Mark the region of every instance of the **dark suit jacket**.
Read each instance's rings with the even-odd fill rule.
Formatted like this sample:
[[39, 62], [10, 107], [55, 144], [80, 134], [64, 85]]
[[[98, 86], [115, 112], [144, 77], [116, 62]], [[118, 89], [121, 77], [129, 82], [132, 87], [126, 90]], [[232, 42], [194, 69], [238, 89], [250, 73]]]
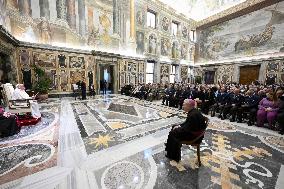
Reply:
[[[185, 122], [180, 125], [182, 127], [175, 129], [177, 133], [180, 133], [179, 137], [180, 136], [184, 136], [181, 138], [190, 140], [193, 137], [198, 136], [200, 132], [204, 131], [206, 128], [205, 119], [203, 115], [196, 109], [195, 108], [188, 112], [187, 117]], [[189, 136], [185, 138], [184, 138], [185, 136]]]

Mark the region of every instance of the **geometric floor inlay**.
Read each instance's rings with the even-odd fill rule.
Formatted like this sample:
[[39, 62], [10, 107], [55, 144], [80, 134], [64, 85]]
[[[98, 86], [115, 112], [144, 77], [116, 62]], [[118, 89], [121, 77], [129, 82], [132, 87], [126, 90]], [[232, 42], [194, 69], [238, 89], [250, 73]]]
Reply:
[[84, 101], [65, 97], [61, 103], [59, 98], [48, 104], [41, 104], [42, 119], [40, 123], [34, 126], [25, 127], [17, 135], [0, 139], [0, 188], [71, 188], [97, 188], [110, 189], [114, 188], [125, 189], [206, 189], [238, 189], [242, 188], [249, 189], [270, 189], [274, 188], [282, 189], [284, 184], [284, 138], [273, 131], [253, 126], [249, 127], [244, 124], [236, 123], [209, 117], [209, 122], [204, 139], [200, 147], [202, 167], [197, 166], [196, 148], [183, 144], [180, 162], [171, 161], [165, 157], [165, 143], [171, 126], [184, 122], [187, 116], [183, 111], [161, 105], [161, 102], [149, 102], [120, 95], [109, 95], [107, 96], [100, 96]]
[[[201, 146], [201, 156], [202, 166], [198, 169], [195, 149], [186, 145], [182, 147], [182, 160], [178, 165], [171, 162], [166, 158], [163, 144], [162, 144], [146, 150], [151, 153], [145, 159], [145, 151], [136, 154], [95, 172], [96, 177], [101, 186], [110, 185], [106, 188], [129, 188], [133, 188], [133, 181], [136, 180], [137, 182], [135, 186], [145, 188], [151, 184], [151, 173], [155, 172], [157, 173], [153, 188], [171, 189], [174, 188], [217, 188], [262, 188], [264, 189], [275, 188], [281, 166], [284, 162], [284, 157], [282, 153], [261, 142], [258, 136], [252, 136], [238, 131], [232, 132], [219, 131], [208, 129], [206, 133], [205, 139]], [[128, 172], [131, 170], [138, 172], [134, 175]], [[115, 179], [110, 183], [110, 178], [120, 177]], [[137, 171], [142, 168], [143, 172]]]
[[75, 114], [75, 118], [80, 130], [88, 154], [119, 144], [153, 133], [162, 129], [168, 128], [175, 124], [180, 123], [184, 121], [184, 113], [176, 110], [172, 108], [154, 104], [132, 98], [111, 98], [107, 99], [99, 99], [91, 101], [71, 103]]

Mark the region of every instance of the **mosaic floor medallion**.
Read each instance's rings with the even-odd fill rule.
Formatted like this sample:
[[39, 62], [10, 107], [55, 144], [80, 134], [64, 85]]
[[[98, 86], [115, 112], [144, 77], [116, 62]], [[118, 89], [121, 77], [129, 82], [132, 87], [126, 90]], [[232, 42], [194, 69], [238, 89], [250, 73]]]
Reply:
[[38, 172], [57, 165], [58, 138], [59, 128], [59, 116], [56, 112], [60, 111], [58, 105], [50, 106], [41, 107], [42, 118], [40, 122], [35, 125], [31, 126], [23, 126], [21, 130], [18, 134], [8, 137], [0, 138], [0, 185]]
[[[208, 129], [204, 140], [201, 146], [201, 156], [202, 166], [198, 167], [195, 149], [186, 145], [182, 146], [182, 160], [178, 163], [168, 160], [165, 156], [164, 145], [162, 144], [138, 153], [132, 156], [126, 158], [118, 162], [94, 172], [97, 180], [101, 185], [102, 188], [141, 188], [142, 181], [142, 188], [169, 189], [179, 188], [180, 189], [203, 188], [223, 189], [232, 188], [245, 188], [266, 189], [275, 188], [281, 166], [284, 162], [284, 155], [280, 152], [266, 145], [256, 136], [242, 133], [238, 131], [234, 132], [219, 131]], [[138, 167], [142, 168], [142, 173], [140, 172]], [[111, 183], [110, 180], [111, 178], [114, 178]]]

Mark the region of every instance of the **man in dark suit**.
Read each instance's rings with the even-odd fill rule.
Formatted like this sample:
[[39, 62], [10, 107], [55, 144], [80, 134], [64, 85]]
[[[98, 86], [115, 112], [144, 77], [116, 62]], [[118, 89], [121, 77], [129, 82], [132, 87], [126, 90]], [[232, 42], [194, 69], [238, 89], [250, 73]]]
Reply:
[[[232, 116], [230, 120], [231, 122], [235, 122], [236, 120], [236, 116], [237, 114], [240, 110], [242, 103], [243, 105], [244, 99], [244, 98], [242, 94], [240, 94], [240, 90], [236, 88], [234, 91], [234, 95], [231, 95], [230, 104], [231, 105], [230, 112], [231, 116]], [[238, 122], [241, 122], [239, 115], [238, 117]]]
[[240, 120], [241, 122], [243, 119], [244, 112], [248, 112], [248, 126], [249, 126], [253, 125], [256, 119], [256, 114], [258, 109], [258, 105], [260, 101], [260, 97], [254, 94], [252, 90], [248, 90], [246, 94], [246, 95], [244, 103], [241, 107], [238, 114], [239, 114]]
[[192, 140], [194, 139], [202, 133], [206, 128], [205, 119], [203, 115], [195, 108], [195, 101], [190, 99], [185, 99], [183, 105], [183, 107], [184, 111], [188, 112], [186, 121], [183, 123], [179, 125], [175, 126], [173, 126], [171, 131], [169, 133], [166, 145], [166, 149], [165, 149], [167, 152], [166, 157], [170, 159], [174, 160], [177, 162], [179, 162], [181, 158], [181, 141], [188, 140]]
[[224, 106], [226, 102], [227, 95], [228, 95], [225, 88], [223, 87], [222, 87], [219, 92], [218, 92], [215, 100], [215, 104], [213, 105], [212, 106], [211, 117], [214, 117], [216, 112], [219, 111], [217, 112], [222, 112]]

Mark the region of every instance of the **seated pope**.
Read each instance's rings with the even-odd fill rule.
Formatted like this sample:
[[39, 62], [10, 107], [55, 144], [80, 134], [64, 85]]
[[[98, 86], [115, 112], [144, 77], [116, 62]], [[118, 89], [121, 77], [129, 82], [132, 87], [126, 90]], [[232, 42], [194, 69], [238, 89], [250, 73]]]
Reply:
[[181, 161], [181, 145], [182, 147], [181, 141], [188, 141], [193, 140], [201, 134], [203, 133], [206, 128], [205, 119], [205, 118], [195, 107], [196, 104], [194, 100], [189, 99], [185, 99], [183, 105], [183, 109], [186, 113], [187, 111], [187, 116], [186, 120], [182, 124], [175, 126], [174, 125], [169, 133], [166, 145], [166, 157], [177, 162]]
[[35, 118], [40, 118], [41, 116], [41, 114], [39, 110], [39, 106], [36, 100], [33, 99], [35, 98], [34, 96], [30, 97], [26, 92], [25, 89], [24, 84], [17, 84], [15, 89], [12, 95], [12, 99], [15, 100], [31, 99], [29, 100], [32, 110], [32, 117]]

